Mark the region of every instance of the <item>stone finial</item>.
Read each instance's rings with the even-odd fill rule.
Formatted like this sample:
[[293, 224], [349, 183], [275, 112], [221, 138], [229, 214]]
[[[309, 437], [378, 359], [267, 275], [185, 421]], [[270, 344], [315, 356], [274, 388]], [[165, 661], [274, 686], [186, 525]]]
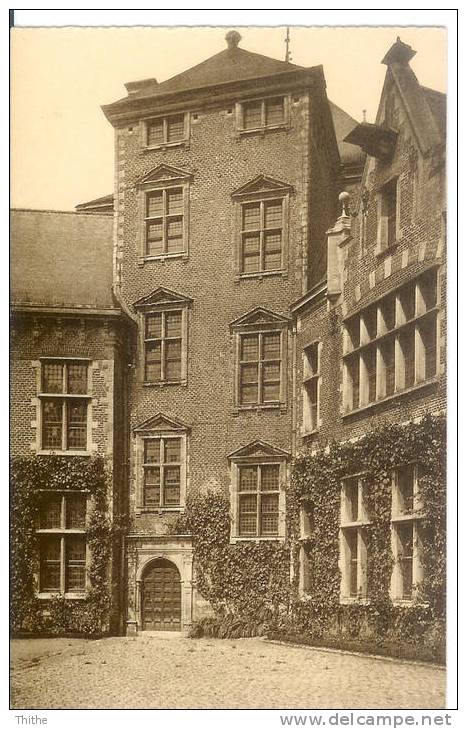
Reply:
[[348, 212], [347, 208], [350, 197], [349, 193], [346, 191], [344, 191], [339, 194], [338, 198], [340, 203], [342, 204], [342, 208], [341, 217], [348, 217]]
[[227, 42], [228, 48], [231, 50], [235, 49], [238, 45], [241, 39], [241, 34], [234, 30], [230, 30], [226, 35], [225, 38]]

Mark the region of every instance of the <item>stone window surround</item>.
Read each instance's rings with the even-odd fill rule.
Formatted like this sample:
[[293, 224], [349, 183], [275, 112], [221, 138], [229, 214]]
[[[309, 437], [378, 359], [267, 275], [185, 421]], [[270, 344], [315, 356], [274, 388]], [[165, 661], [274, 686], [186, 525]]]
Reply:
[[[245, 321], [241, 323], [232, 322], [230, 326], [233, 335], [234, 355], [234, 391], [233, 395], [234, 403], [234, 414], [251, 411], [270, 410], [280, 410], [285, 412], [287, 408], [287, 359], [288, 331], [289, 321], [283, 317], [266, 321], [248, 323], [248, 317], [244, 317]], [[280, 388], [279, 401], [270, 403], [240, 404], [240, 384], [241, 370], [240, 366], [241, 356], [241, 340], [243, 334], [260, 334], [262, 333], [279, 333], [281, 350], [280, 359]]]
[[[293, 189], [290, 185], [277, 182], [274, 186], [257, 190], [253, 189], [249, 190], [247, 185], [231, 195], [233, 204], [233, 218], [232, 247], [234, 251], [234, 281], [238, 283], [243, 280], [268, 278], [280, 275], [286, 279], [288, 275], [289, 241], [289, 220], [290, 196]], [[267, 202], [276, 199], [282, 199], [282, 230], [281, 253], [281, 267], [277, 270], [246, 273], [242, 272], [242, 252], [243, 242], [242, 238], [243, 218], [243, 206], [248, 203], [261, 202]]]
[[[240, 136], [255, 134], [264, 134], [270, 131], [281, 129], [290, 129], [291, 125], [291, 94], [270, 94], [244, 99], [235, 103], [235, 123], [236, 133]], [[262, 122], [261, 126], [253, 128], [244, 128], [243, 121], [243, 105], [248, 102], [262, 102]], [[270, 125], [266, 125], [265, 120], [265, 101], [282, 98], [284, 106], [284, 120], [280, 124]]]
[[[366, 566], [367, 554], [367, 547], [364, 539], [362, 527], [370, 523], [365, 509], [365, 474], [361, 472], [347, 476], [342, 480], [341, 489], [341, 503], [339, 533], [339, 567], [341, 575], [340, 600], [341, 604], [361, 603], [367, 600]], [[349, 557], [350, 551], [347, 538], [350, 531], [356, 532], [357, 538], [357, 595], [350, 595], [350, 578]], [[357, 519], [353, 521], [350, 511], [347, 489], [351, 480], [357, 480]]]
[[[289, 478], [288, 453], [268, 445], [268, 453], [254, 450], [249, 454], [240, 452], [229, 455], [231, 477], [230, 492], [231, 514], [231, 528], [230, 543], [247, 542], [284, 541], [286, 529], [286, 484]], [[239, 536], [239, 500], [238, 496], [239, 486], [239, 469], [243, 466], [254, 466], [257, 465], [279, 465], [279, 503], [278, 534], [273, 536]]]
[[[190, 113], [186, 112], [174, 112], [172, 113], [166, 113], [158, 115], [157, 114], [140, 120], [140, 136], [142, 149], [148, 151], [183, 146], [189, 144], [190, 134]], [[165, 122], [168, 118], [183, 115], [184, 117], [184, 131], [183, 138], [171, 142], [165, 141], [157, 145], [147, 145], [148, 133], [148, 127], [151, 122], [161, 119]]]
[[35, 595], [41, 600], [49, 600], [54, 597], [61, 596], [71, 600], [81, 600], [86, 599], [88, 591], [90, 587], [89, 570], [91, 560], [91, 556], [89, 546], [86, 539], [85, 566], [85, 588], [84, 592], [65, 592], [65, 541], [67, 535], [86, 535], [86, 528], [82, 529], [66, 528], [63, 522], [63, 513], [66, 496], [69, 494], [78, 495], [82, 494], [86, 501], [86, 523], [88, 522], [91, 505], [91, 497], [90, 492], [86, 490], [72, 489], [63, 490], [53, 489], [41, 489], [41, 493], [53, 495], [60, 495], [62, 498], [62, 524], [60, 528], [41, 528], [39, 524], [36, 530], [36, 534], [40, 536], [59, 536], [61, 539], [60, 573], [61, 589], [58, 591], [53, 591], [41, 592], [40, 567], [35, 571], [34, 578], [39, 591]]
[[[380, 296], [351, 314], [347, 315], [343, 321], [343, 403], [342, 417], [346, 417], [377, 406], [400, 396], [431, 384], [437, 381], [440, 373], [440, 290], [439, 263], [427, 267], [413, 278], [390, 289]], [[420, 335], [416, 339], [418, 345], [415, 352], [416, 361], [415, 366], [415, 378], [413, 386], [403, 387], [397, 384], [397, 374], [394, 394], [381, 396], [381, 383], [378, 377], [378, 363], [380, 359], [377, 355], [376, 394], [376, 400], [366, 402], [362, 396], [363, 389], [361, 385], [365, 378], [360, 378], [358, 407], [354, 408], [348, 406], [351, 397], [350, 388], [350, 381], [347, 371], [346, 360], [355, 353], [364, 353], [367, 349], [378, 345], [387, 336], [397, 336], [398, 330], [406, 324], [402, 320], [402, 309], [399, 299], [400, 292], [410, 285], [415, 285], [415, 315], [406, 326], [414, 326], [418, 333], [418, 322], [422, 321], [426, 316], [436, 312], [436, 374], [428, 379], [422, 379], [420, 374], [422, 357], [421, 352]], [[436, 271], [436, 305], [427, 311], [423, 311], [422, 295], [420, 289], [420, 280], [431, 271]], [[396, 318], [394, 327], [388, 332], [380, 332], [381, 317], [379, 305], [390, 296], [395, 296]], [[377, 306], [377, 334], [375, 338], [369, 339], [365, 330], [364, 319], [364, 313], [372, 306]], [[346, 329], [346, 322], [356, 316], [360, 316], [360, 338], [361, 344], [357, 347], [351, 350], [350, 338]], [[397, 348], [399, 355], [395, 360], [396, 373], [401, 368], [399, 347]], [[365, 376], [364, 367], [360, 356], [360, 372]]]
[[[68, 456], [76, 456], [91, 455], [93, 450], [92, 441], [92, 429], [93, 425], [92, 416], [92, 373], [94, 368], [91, 358], [75, 357], [64, 357], [44, 356], [32, 362], [32, 366], [36, 368], [36, 386], [37, 396], [32, 400], [36, 407], [36, 420], [34, 424], [36, 431], [36, 443], [35, 452], [39, 455], [48, 455], [65, 454]], [[42, 448], [42, 403], [44, 398], [49, 397], [46, 393], [42, 393], [42, 365], [49, 362], [64, 363], [71, 363], [75, 362], [89, 365], [87, 371], [87, 394], [65, 395], [56, 394], [56, 398], [66, 398], [87, 400], [87, 446], [85, 450], [67, 450], [57, 449], [55, 450]]]
[[[138, 265], [142, 266], [146, 263], [153, 261], [158, 261], [172, 259], [177, 259], [188, 260], [189, 254], [190, 222], [189, 210], [190, 206], [190, 189], [191, 175], [187, 174], [181, 174], [178, 176], [172, 176], [152, 181], [143, 181], [138, 184], [138, 217], [140, 229], [139, 234], [139, 250]], [[146, 212], [147, 196], [154, 192], [166, 190], [174, 188], [181, 188], [183, 197], [183, 213], [182, 217], [183, 239], [183, 250], [171, 253], [166, 252], [153, 256], [147, 255], [146, 242]]]
[[[306, 437], [315, 433], [319, 430], [321, 424], [320, 403], [322, 378], [321, 373], [322, 341], [318, 340], [313, 340], [303, 347], [302, 354], [302, 417], [301, 436]], [[313, 378], [317, 381], [317, 402], [316, 427], [309, 429], [305, 427], [305, 413], [306, 401], [308, 397], [306, 386]], [[306, 350], [315, 346], [317, 347], [317, 369], [315, 373], [307, 373], [307, 357]]]

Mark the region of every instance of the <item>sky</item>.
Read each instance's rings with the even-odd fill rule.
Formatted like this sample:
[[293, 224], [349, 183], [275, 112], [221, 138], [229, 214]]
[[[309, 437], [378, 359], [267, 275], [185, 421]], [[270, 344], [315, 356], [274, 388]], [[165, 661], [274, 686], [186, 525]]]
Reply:
[[[152, 77], [161, 82], [225, 49], [226, 27], [145, 27], [115, 28], [13, 28], [11, 40], [11, 203], [13, 207], [72, 210], [76, 204], [111, 193], [113, 189], [113, 130], [99, 107], [127, 95], [124, 82]], [[323, 65], [329, 98], [359, 121], [365, 108], [367, 121], [374, 121], [386, 68], [380, 61], [398, 35], [418, 52], [410, 64], [422, 85], [446, 92], [446, 32], [443, 28], [425, 27], [290, 27], [292, 63], [305, 66]], [[285, 27], [237, 27], [242, 36], [240, 46], [245, 49], [283, 60], [285, 52]]]

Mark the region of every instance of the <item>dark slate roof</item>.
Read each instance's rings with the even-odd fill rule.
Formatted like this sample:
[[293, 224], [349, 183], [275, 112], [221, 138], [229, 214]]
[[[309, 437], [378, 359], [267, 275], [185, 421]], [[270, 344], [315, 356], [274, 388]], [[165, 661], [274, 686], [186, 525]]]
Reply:
[[436, 123], [441, 134], [444, 140], [446, 133], [446, 94], [426, 87], [422, 86], [422, 90], [424, 94]]
[[110, 215], [113, 211], [113, 194], [109, 194], [77, 205], [75, 207], [76, 212], [83, 212], [110, 213]]
[[[269, 76], [291, 71], [304, 70], [306, 68], [287, 62], [281, 61], [236, 47], [226, 49], [185, 71], [161, 83], [154, 82], [153, 86], [145, 82], [142, 89], [131, 93], [131, 99], [154, 97], [221, 84]], [[128, 101], [127, 96], [119, 102]]]
[[55, 211], [15, 209], [11, 213], [11, 303], [56, 307], [109, 309], [115, 307], [112, 295], [112, 237], [113, 217], [106, 215]]
[[343, 141], [346, 136], [357, 126], [358, 122], [346, 112], [329, 100], [330, 108], [334, 126], [340, 157], [342, 164], [364, 164], [365, 155], [361, 149], [350, 143]]

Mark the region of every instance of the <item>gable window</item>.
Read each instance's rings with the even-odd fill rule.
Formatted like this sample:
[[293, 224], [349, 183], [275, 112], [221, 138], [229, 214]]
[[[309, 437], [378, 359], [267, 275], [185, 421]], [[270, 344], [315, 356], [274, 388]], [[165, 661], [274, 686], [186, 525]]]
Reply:
[[232, 474], [232, 539], [276, 539], [285, 536], [285, 498], [284, 483], [286, 479], [286, 453], [265, 444], [253, 444], [230, 455]]
[[145, 257], [154, 257], [182, 253], [184, 249], [184, 187], [173, 187], [153, 191], [146, 193], [145, 238]]
[[382, 252], [396, 243], [399, 236], [399, 222], [400, 218], [399, 203], [398, 179], [394, 178], [381, 188], [378, 198], [378, 217], [377, 240], [377, 252]]
[[344, 479], [341, 488], [340, 548], [341, 592], [341, 599], [348, 600], [365, 599], [367, 594], [367, 558], [368, 548], [365, 527], [368, 523], [366, 501], [367, 503], [367, 484], [363, 476], [352, 476]]
[[283, 199], [275, 199], [242, 204], [242, 228], [241, 273], [246, 274], [276, 271], [282, 268], [283, 211]]
[[438, 277], [436, 268], [431, 268], [416, 279], [400, 287], [373, 304], [345, 320], [344, 355], [344, 412], [351, 412], [432, 380], [437, 375], [438, 319]]
[[39, 541], [39, 592], [43, 594], [53, 593], [68, 596], [79, 596], [85, 592], [87, 585], [86, 570], [87, 558], [86, 535], [87, 494], [80, 492], [44, 492], [40, 501], [37, 533]]
[[88, 450], [88, 409], [90, 405], [90, 396], [88, 390], [88, 362], [69, 360], [41, 360], [41, 381], [39, 397], [41, 426], [40, 430], [41, 450], [62, 451], [77, 451], [82, 452]]
[[289, 111], [289, 101], [287, 97], [283, 96], [279, 96], [265, 99], [246, 101], [237, 105], [238, 113], [237, 111], [238, 127], [239, 131], [255, 131], [283, 127], [288, 123]]
[[321, 379], [320, 374], [320, 366], [321, 342], [314, 342], [305, 348], [303, 352], [303, 374], [302, 397], [302, 436], [319, 429], [319, 404]]
[[144, 511], [164, 511], [179, 510], [184, 506], [187, 483], [187, 444], [189, 427], [179, 422], [160, 414], [151, 418], [141, 425], [135, 428], [136, 442], [137, 488], [137, 509]]
[[145, 122], [146, 147], [158, 147], [177, 144], [188, 140], [188, 119], [186, 114], [175, 114], [169, 116], [161, 117], [149, 120]]
[[420, 553], [422, 546], [422, 533], [419, 521], [422, 515], [418, 489], [418, 479], [421, 472], [420, 466], [412, 463], [400, 467], [393, 473], [391, 530], [392, 534], [392, 548], [394, 559], [394, 565], [391, 582], [391, 596], [394, 601], [410, 601], [414, 598], [417, 586], [424, 576], [420, 558]]

